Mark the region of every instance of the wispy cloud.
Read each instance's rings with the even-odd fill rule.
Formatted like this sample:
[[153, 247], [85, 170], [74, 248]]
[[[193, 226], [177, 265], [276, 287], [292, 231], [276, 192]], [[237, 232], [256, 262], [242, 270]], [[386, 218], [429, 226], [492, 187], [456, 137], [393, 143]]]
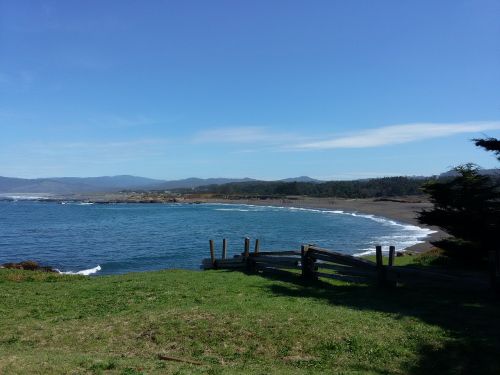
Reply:
[[170, 142], [168, 139], [152, 139], [122, 140], [102, 142], [85, 141], [65, 142], [42, 142], [18, 144], [12, 145], [5, 151], [7, 154], [16, 155], [16, 160], [33, 163], [44, 164], [56, 164], [60, 161], [74, 165], [81, 163], [97, 163], [104, 164], [143, 160], [144, 162], [159, 158], [163, 158], [167, 156], [167, 146]]
[[96, 117], [89, 119], [89, 123], [95, 126], [97, 125], [102, 127], [119, 129], [145, 126], [158, 124], [158, 121], [147, 116], [141, 115], [132, 116], [106, 115]]
[[92, 140], [76, 140], [44, 142], [40, 141], [4, 144], [0, 149], [0, 159], [2, 163], [0, 170], [0, 175], [6, 175], [30, 177], [39, 176], [54, 176], [58, 175], [69, 176], [101, 175], [110, 174], [146, 174], [141, 171], [151, 171], [153, 165], [160, 170], [160, 165], [164, 166], [175, 161], [175, 155], [170, 151], [171, 140], [158, 137], [156, 138], [126, 139], [118, 139], [106, 141]]
[[284, 142], [296, 141], [299, 139], [296, 135], [289, 133], [272, 132], [268, 127], [248, 126], [241, 126], [239, 127], [225, 127], [202, 131], [196, 134], [193, 140], [196, 143], [225, 143], [248, 144], [262, 143], [266, 145], [273, 144], [280, 144]]
[[267, 127], [250, 126], [246, 127], [229, 127], [206, 130], [196, 134], [192, 140], [195, 143], [219, 143], [234, 144], [250, 146], [250, 148], [241, 151], [248, 152], [253, 152], [264, 148], [273, 151], [299, 151], [346, 148], [364, 148], [377, 147], [414, 142], [429, 139], [468, 133], [478, 133], [490, 130], [500, 130], [500, 121], [478, 121], [476, 122], [446, 123], [415, 123], [387, 126], [377, 128], [361, 130], [353, 133], [334, 136], [330, 135], [302, 136], [298, 134], [274, 131]]
[[500, 129], [500, 121], [485, 121], [481, 122], [447, 123], [418, 123], [389, 126], [366, 130], [361, 131], [353, 134], [310, 142], [305, 142], [294, 145], [292, 148], [305, 150], [347, 148], [365, 148], [407, 143], [417, 141], [435, 138], [450, 136], [463, 133], [474, 133]]
[[120, 149], [129, 150], [133, 148], [139, 147], [143, 147], [162, 146], [168, 144], [170, 140], [159, 138], [149, 138], [145, 139], [128, 140], [120, 141], [96, 142], [62, 142], [58, 143], [48, 144], [49, 147], [53, 147], [61, 149], [83, 149], [89, 151], [101, 150]]

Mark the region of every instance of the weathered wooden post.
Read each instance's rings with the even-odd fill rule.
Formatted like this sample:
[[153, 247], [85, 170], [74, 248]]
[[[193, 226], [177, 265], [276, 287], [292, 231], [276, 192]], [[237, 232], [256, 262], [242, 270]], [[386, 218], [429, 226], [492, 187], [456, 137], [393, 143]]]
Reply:
[[209, 240], [210, 248], [210, 255], [212, 266], [215, 266], [216, 259], [215, 258], [215, 253], [214, 240]]
[[385, 269], [385, 276], [387, 285], [393, 286], [393, 287], [397, 286], [397, 281], [396, 274], [393, 269], [395, 256], [395, 246], [390, 246], [389, 249], [389, 254], [388, 265]]
[[226, 259], [227, 255], [227, 240], [225, 237], [223, 240], [222, 255], [222, 259]]
[[390, 246], [389, 249], [389, 257], [388, 264], [391, 268], [394, 264], [395, 252], [395, 246]]
[[308, 250], [308, 246], [306, 245], [302, 245], [301, 248], [301, 266], [302, 276], [303, 278], [307, 278], [307, 263], [306, 254]]
[[259, 248], [259, 239], [256, 239], [255, 242], [254, 254], [256, 255], [258, 254], [260, 249]]
[[317, 280], [317, 278], [315, 266], [315, 259], [312, 258], [310, 254], [309, 249], [310, 245], [302, 245], [301, 248], [301, 264], [302, 276], [304, 279], [311, 280]]
[[250, 238], [246, 237], [245, 236], [244, 249], [244, 257], [247, 258], [249, 257], [250, 242]]
[[244, 251], [244, 257], [246, 264], [247, 271], [255, 271], [256, 267], [255, 262], [251, 257], [250, 259], [250, 238], [246, 237], [245, 236]]
[[384, 286], [386, 283], [386, 270], [383, 264], [382, 247], [383, 246], [377, 245], [376, 248], [376, 265], [378, 278], [378, 282], [380, 286]]

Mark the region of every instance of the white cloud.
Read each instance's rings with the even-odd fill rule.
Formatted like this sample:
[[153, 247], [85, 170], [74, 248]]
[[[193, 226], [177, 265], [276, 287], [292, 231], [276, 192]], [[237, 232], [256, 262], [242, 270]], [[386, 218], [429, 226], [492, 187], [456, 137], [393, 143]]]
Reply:
[[243, 127], [229, 127], [212, 129], [199, 132], [193, 138], [193, 143], [219, 143], [252, 145], [251, 152], [256, 151], [255, 147], [261, 150], [265, 148], [271, 151], [300, 151], [343, 148], [365, 148], [407, 143], [428, 139], [450, 136], [465, 133], [475, 133], [500, 129], [500, 121], [483, 121], [481, 122], [442, 123], [414, 123], [388, 126], [362, 130], [347, 135], [315, 137], [307, 136], [301, 136], [297, 134], [273, 131], [266, 127], [251, 126]]
[[233, 127], [231, 128], [220, 128], [203, 131], [196, 134], [194, 141], [198, 143], [210, 143], [214, 142], [231, 143], [251, 143], [267, 139], [268, 137], [264, 127]]
[[169, 140], [161, 138], [149, 138], [145, 139], [141, 139], [118, 141], [96, 142], [79, 142], [53, 143], [48, 145], [52, 147], [64, 149], [82, 149], [92, 151], [98, 150], [121, 149], [128, 150], [132, 149], [136, 147], [148, 147], [157, 145], [162, 146], [168, 144]]
[[486, 121], [482, 122], [444, 123], [416, 123], [410, 124], [389, 126], [366, 130], [361, 131], [350, 135], [332, 138], [331, 139], [302, 143], [292, 146], [295, 149], [311, 150], [318, 149], [353, 148], [364, 148], [406, 143], [428, 139], [449, 136], [464, 133], [474, 133], [500, 129], [500, 121]]
[[[102, 142], [83, 141], [69, 142], [43, 142], [15, 144], [8, 146], [5, 152], [18, 162], [35, 164], [56, 164], [60, 162], [77, 164], [80, 163], [97, 163], [102, 164], [117, 163], [129, 161], [149, 160], [166, 158], [168, 154], [168, 148], [166, 147], [171, 141], [159, 138], [157, 139], [144, 139]], [[0, 159], [2, 156], [2, 152], [0, 152]]]
[[226, 143], [247, 144], [262, 143], [267, 145], [272, 144], [280, 144], [284, 141], [297, 141], [297, 137], [288, 133], [278, 133], [269, 131], [267, 127], [247, 126], [242, 127], [229, 127], [213, 129], [199, 132], [195, 136], [193, 140], [196, 143]]
[[97, 125], [102, 126], [108, 128], [114, 128], [118, 129], [123, 128], [128, 128], [149, 125], [157, 123], [156, 121], [149, 117], [140, 115], [136, 116], [131, 116], [127, 117], [114, 115], [108, 115], [90, 119], [89, 123], [93, 125]]

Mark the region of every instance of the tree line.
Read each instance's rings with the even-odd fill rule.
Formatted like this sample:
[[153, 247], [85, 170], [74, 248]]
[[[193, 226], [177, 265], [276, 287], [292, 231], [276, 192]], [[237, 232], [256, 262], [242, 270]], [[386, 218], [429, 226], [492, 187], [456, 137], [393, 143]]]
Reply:
[[360, 198], [381, 197], [391, 197], [409, 195], [416, 195], [423, 194], [421, 189], [424, 184], [435, 178], [425, 178], [405, 177], [401, 176], [399, 177], [387, 177], [362, 180], [342, 181], [330, 181], [321, 183], [309, 182], [302, 182], [258, 181], [231, 183], [220, 185], [210, 185], [197, 188], [193, 190], [180, 189], [176, 192], [185, 193], [208, 193], [229, 196], [239, 195], [250, 196], [261, 196], [276, 197], [296, 195], [301, 196], [324, 197]]

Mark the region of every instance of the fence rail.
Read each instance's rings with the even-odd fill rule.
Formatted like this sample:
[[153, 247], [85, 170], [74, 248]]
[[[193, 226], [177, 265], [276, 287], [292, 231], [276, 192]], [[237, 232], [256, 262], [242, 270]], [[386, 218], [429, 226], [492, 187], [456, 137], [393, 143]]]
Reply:
[[[314, 245], [302, 245], [300, 251], [293, 250], [273, 251], [260, 251], [260, 242], [256, 239], [254, 251], [250, 253], [250, 238], [245, 238], [243, 252], [227, 260], [227, 240], [223, 240], [222, 258], [216, 259], [214, 241], [210, 239], [210, 258], [202, 260], [202, 269], [225, 269], [240, 270], [250, 272], [263, 272], [277, 274], [300, 274], [304, 279], [315, 280], [322, 278], [334, 279], [356, 283], [371, 283], [375, 281], [382, 286], [394, 286], [401, 284], [420, 282], [484, 284], [484, 280], [430, 269], [424, 269], [408, 266], [394, 266], [394, 259], [397, 251], [393, 245], [389, 247], [387, 264], [383, 263], [382, 246], [375, 246], [376, 262], [361, 258], [321, 248]], [[500, 268], [500, 261], [497, 253], [491, 255], [492, 263], [490, 271], [491, 285], [498, 291]]]

